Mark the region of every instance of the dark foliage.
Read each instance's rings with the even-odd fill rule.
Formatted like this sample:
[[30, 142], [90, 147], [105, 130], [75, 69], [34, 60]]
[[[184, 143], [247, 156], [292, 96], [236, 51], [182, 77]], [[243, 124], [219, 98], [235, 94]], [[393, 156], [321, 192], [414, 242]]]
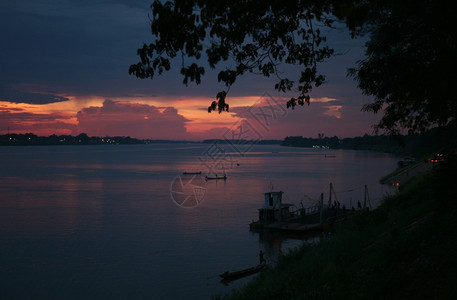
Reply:
[[[278, 79], [274, 89], [283, 92], [295, 91], [298, 95], [287, 100], [287, 108], [310, 103], [310, 90], [323, 84], [326, 77], [318, 71], [318, 64], [332, 56], [334, 51], [325, 44], [326, 39], [318, 26], [331, 27], [336, 20], [343, 20], [352, 35], [369, 34], [365, 57], [356, 67], [349, 70], [349, 75], [354, 77], [364, 93], [374, 97], [374, 102], [364, 106], [363, 110], [376, 113], [383, 110], [383, 118], [374, 128], [396, 134], [406, 128], [411, 133], [424, 132], [435, 126], [445, 126], [457, 118], [457, 107], [453, 86], [456, 81], [457, 54], [457, 20], [454, 16], [453, 0], [408, 0], [404, 1], [388, 0], [328, 0], [322, 1], [236, 0], [227, 2], [200, 0], [191, 1], [179, 0], [165, 2], [155, 0], [151, 6], [150, 24], [153, 41], [137, 50], [141, 61], [130, 66], [129, 73], [141, 78], [151, 78], [171, 69], [171, 59], [181, 58], [181, 72], [184, 84], [191, 82], [200, 83], [205, 73], [205, 65], [219, 70], [217, 77], [226, 87], [208, 107], [208, 111], [228, 111], [227, 93], [239, 77], [247, 73], [255, 73], [267, 77], [274, 76]], [[302, 72], [297, 79], [282, 77], [281, 64], [297, 65], [302, 67]]]
[[[276, 76], [278, 80], [275, 86], [276, 90], [284, 92], [295, 89], [299, 96], [290, 98], [287, 104], [288, 108], [309, 103], [310, 98], [309, 93], [313, 87], [320, 86], [326, 77], [318, 72], [317, 64], [330, 57], [334, 51], [324, 44], [326, 40], [317, 25], [331, 26], [335, 17], [330, 18], [333, 7], [331, 1], [290, 1], [236, 0], [228, 2], [212, 1], [164, 1], [155, 0], [151, 6], [151, 32], [154, 38], [152, 43], [143, 45], [138, 51], [140, 62], [130, 66], [129, 73], [141, 78], [151, 78], [171, 69], [170, 59], [181, 57], [181, 73], [183, 77], [183, 83], [187, 85], [191, 81], [199, 84], [205, 72], [200, 60], [205, 60], [211, 69], [218, 68], [218, 81], [224, 83], [227, 89], [218, 93], [215, 101], [208, 107], [208, 111], [228, 111], [229, 107], [225, 100], [228, 91], [238, 78], [246, 73], [255, 73], [267, 77]], [[282, 77], [279, 65], [283, 63], [303, 66], [303, 70], [296, 80]]]
[[365, 111], [377, 112], [384, 110], [383, 118], [375, 129], [387, 130], [392, 133], [399, 133], [402, 128], [407, 128], [410, 133], [423, 132], [437, 125], [441, 126], [446, 125], [457, 117], [457, 101], [455, 101], [455, 89], [457, 61], [456, 57], [457, 49], [457, 19], [454, 14], [454, 1], [444, 0], [392, 1], [368, 1], [375, 3], [375, 9], [369, 9], [369, 17], [370, 39], [366, 46], [366, 58], [358, 63], [357, 67], [350, 70], [349, 74], [357, 80], [359, 86], [365, 94], [374, 96], [375, 101], [363, 107]]

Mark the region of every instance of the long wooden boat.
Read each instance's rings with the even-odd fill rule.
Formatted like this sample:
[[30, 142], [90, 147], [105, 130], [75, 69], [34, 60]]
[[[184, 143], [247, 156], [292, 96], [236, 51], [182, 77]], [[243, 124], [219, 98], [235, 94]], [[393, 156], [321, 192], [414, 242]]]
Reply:
[[217, 176], [205, 176], [205, 179], [208, 180], [216, 180], [221, 179], [226, 180], [227, 178], [227, 176], [226, 175], [222, 176], [221, 176], [215, 175]]
[[260, 271], [265, 265], [266, 264], [259, 264], [259, 265], [249, 268], [233, 272], [229, 272], [227, 271], [219, 275], [221, 277], [223, 282], [228, 282], [236, 280], [246, 276], [254, 274]]
[[183, 171], [183, 175], [195, 175], [202, 174], [202, 172], [201, 171], [197, 172], [189, 172], [185, 171], [184, 173]]

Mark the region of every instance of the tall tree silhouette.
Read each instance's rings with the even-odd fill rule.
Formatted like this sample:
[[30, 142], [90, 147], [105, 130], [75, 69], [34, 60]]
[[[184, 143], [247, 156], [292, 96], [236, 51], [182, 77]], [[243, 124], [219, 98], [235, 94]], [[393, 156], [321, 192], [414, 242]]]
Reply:
[[[327, 44], [320, 26], [331, 27], [337, 21], [344, 21], [352, 36], [367, 34], [369, 38], [365, 57], [348, 74], [354, 77], [362, 91], [374, 97], [374, 102], [362, 108], [366, 111], [376, 112], [383, 111], [384, 115], [376, 128], [395, 133], [406, 127], [410, 132], [423, 131], [437, 125], [446, 125], [455, 120], [457, 109], [452, 87], [456, 79], [456, 18], [453, 17], [452, 0], [407, 0], [403, 1], [389, 0], [299, 0], [295, 1], [265, 0], [235, 0], [227, 2], [200, 0], [191, 1], [179, 0], [165, 2], [157, 0], [151, 5], [150, 23], [153, 41], [137, 50], [141, 61], [130, 66], [129, 73], [141, 78], [153, 78], [171, 69], [171, 60], [180, 58], [183, 83], [194, 82], [199, 85], [207, 67], [219, 70], [217, 77], [226, 87], [208, 107], [208, 111], [229, 111], [229, 106], [226, 99], [231, 86], [245, 73], [257, 73], [266, 77], [275, 76], [277, 80], [274, 89], [283, 92], [295, 91], [297, 95], [287, 100], [287, 108], [310, 103], [310, 91], [324, 83], [325, 77], [318, 69], [318, 64], [331, 57], [335, 52]], [[298, 78], [282, 77], [281, 64], [298, 65], [303, 68]]]
[[455, 18], [452, 1], [442, 0], [395, 1], [392, 0], [376, 3], [375, 9], [368, 7], [369, 17], [367, 24], [370, 35], [366, 50], [366, 58], [360, 61], [357, 67], [349, 70], [349, 74], [358, 81], [358, 85], [365, 94], [374, 96], [374, 102], [363, 107], [364, 110], [373, 112], [384, 111], [383, 117], [376, 128], [386, 130], [392, 133], [399, 133], [403, 127], [408, 129], [410, 133], [423, 132], [432, 127], [447, 125], [455, 120], [457, 116], [457, 105], [455, 88], [457, 64], [457, 18]]

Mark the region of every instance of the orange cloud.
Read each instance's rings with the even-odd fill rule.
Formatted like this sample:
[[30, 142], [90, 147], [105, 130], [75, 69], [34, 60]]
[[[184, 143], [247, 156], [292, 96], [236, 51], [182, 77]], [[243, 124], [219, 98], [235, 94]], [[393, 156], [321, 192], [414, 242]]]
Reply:
[[69, 115], [62, 113], [54, 112], [56, 113], [51, 113], [35, 112], [34, 109], [37, 109], [33, 105], [15, 104], [7, 104], [3, 103], [0, 107], [0, 131], [2, 134], [11, 133], [34, 133], [34, 134], [46, 136], [54, 134], [70, 134], [74, 131], [75, 125], [75, 120]]
[[372, 132], [370, 125], [376, 123], [376, 116], [360, 112], [360, 107], [343, 105], [341, 100], [325, 97], [311, 99], [311, 105], [293, 109], [286, 109], [286, 99], [276, 99], [267, 94], [260, 97], [236, 97], [228, 99], [230, 106], [230, 112], [219, 113], [215, 112], [208, 113], [206, 109], [212, 99], [195, 97], [182, 99], [149, 97], [145, 96], [131, 97], [120, 97], [106, 100], [97, 96], [88, 96], [83, 99], [76, 96], [59, 95], [69, 100], [39, 105], [23, 103], [0, 102], [0, 133], [23, 133], [30, 132], [40, 135], [63, 134], [78, 134], [83, 132], [91, 136], [128, 136], [147, 139], [196, 140], [215, 138], [281, 139], [289, 135], [315, 136], [323, 131], [326, 135], [353, 136]]
[[334, 136], [347, 137], [368, 134], [372, 134], [372, 129], [371, 125], [375, 123], [379, 116], [362, 112], [358, 106], [338, 105], [335, 103], [341, 103], [335, 99], [325, 98], [320, 98], [315, 101], [311, 100], [311, 105], [302, 107], [300, 106], [293, 109], [285, 109], [285, 100], [266, 97], [251, 107], [239, 107], [232, 110], [237, 116], [244, 118], [241, 123], [231, 128], [233, 134], [243, 133], [245, 139], [282, 139], [287, 136], [294, 136], [317, 137], [318, 133], [324, 133], [328, 136]]
[[328, 110], [323, 113], [323, 114], [327, 116], [336, 117], [334, 118], [340, 119], [341, 117], [341, 110], [343, 106], [339, 105], [330, 105], [328, 106], [324, 106], [322, 107]]
[[320, 97], [318, 98], [312, 98], [310, 101], [313, 103], [322, 103], [333, 102], [337, 100], [338, 99], [326, 97]]
[[176, 140], [189, 138], [185, 125], [189, 120], [179, 114], [176, 109], [171, 107], [159, 108], [151, 105], [125, 102], [116, 102], [112, 100], [105, 100], [102, 106], [92, 106], [81, 109], [77, 114], [77, 119], [78, 123], [75, 134], [83, 132], [91, 136], [130, 136], [135, 138], [148, 139], [165, 139]]

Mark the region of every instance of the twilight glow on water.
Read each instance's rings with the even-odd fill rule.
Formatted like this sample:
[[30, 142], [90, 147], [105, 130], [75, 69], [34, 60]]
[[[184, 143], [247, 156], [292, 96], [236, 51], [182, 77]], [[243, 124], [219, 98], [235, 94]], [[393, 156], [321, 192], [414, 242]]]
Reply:
[[[281, 238], [249, 232], [249, 223], [258, 217], [258, 209], [263, 203], [263, 194], [271, 189], [284, 191], [284, 199], [287, 203], [310, 205], [324, 192], [327, 196], [331, 181], [339, 201], [349, 208], [364, 198], [364, 184], [368, 186], [372, 206], [378, 205], [384, 195], [393, 191], [378, 183], [379, 178], [395, 169], [397, 159], [387, 154], [359, 151], [288, 148], [275, 145], [258, 145], [242, 153], [226, 146], [193, 143], [189, 144], [167, 144], [115, 146], [56, 146], [0, 147], [0, 288], [2, 298], [37, 298], [58, 299], [87, 298], [209, 299], [212, 295], [223, 294], [247, 282], [249, 278], [226, 285], [220, 283], [218, 275], [228, 270], [232, 271], [256, 265], [259, 251], [264, 250], [268, 263], [274, 263], [280, 253], [309, 241]], [[194, 176], [181, 173], [202, 171], [203, 178], [209, 170], [210, 165], [220, 174], [226, 173], [227, 180], [197, 181], [201, 192], [198, 204], [177, 205], [189, 191], [185, 184]], [[215, 162], [215, 146], [224, 156]], [[185, 185], [176, 184], [180, 179]]]

